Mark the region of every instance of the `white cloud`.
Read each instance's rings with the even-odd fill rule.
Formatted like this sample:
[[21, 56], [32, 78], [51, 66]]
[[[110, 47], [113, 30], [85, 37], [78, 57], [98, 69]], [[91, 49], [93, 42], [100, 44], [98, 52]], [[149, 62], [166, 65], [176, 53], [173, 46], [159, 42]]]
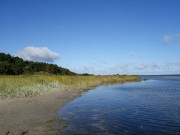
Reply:
[[130, 52], [129, 55], [131, 56], [135, 56], [137, 55], [133, 52]]
[[113, 65], [109, 67], [101, 67], [94, 65], [85, 66], [81, 68], [72, 68], [71, 70], [76, 72], [79, 73], [86, 73], [106, 75], [107, 74], [171, 74], [175, 73], [180, 72], [179, 68], [180, 66], [180, 62], [176, 61], [178, 62], [165, 62], [161, 63], [159, 62], [141, 63], [130, 62], [124, 63], [120, 63]]
[[180, 33], [175, 34], [177, 35], [164, 35], [163, 37], [163, 41], [165, 44], [172, 45], [172, 44], [180, 42]]
[[140, 64], [136, 66], [135, 65], [134, 70], [141, 70], [139, 71], [144, 70], [148, 68], [148, 65], [146, 64]]
[[24, 59], [24, 60], [33, 61], [45, 62], [49, 62], [51, 63], [55, 61], [56, 59], [60, 58], [59, 54], [58, 54], [54, 52], [53, 52], [46, 47], [28, 47], [24, 48], [23, 50], [21, 50], [16, 54], [14, 55], [17, 56]]
[[163, 69], [164, 68], [164, 64], [159, 63], [155, 62], [157, 63], [153, 63], [149, 66], [154, 70], [155, 69]]
[[174, 37], [173, 36], [165, 35], [164, 34], [163, 41], [168, 44], [172, 42], [174, 39]]
[[135, 52], [131, 52], [130, 51], [129, 56], [138, 56], [139, 58], [143, 56], [142, 55], [141, 53], [137, 54]]
[[0, 52], [3, 52], [3, 50], [4, 49], [0, 48]]

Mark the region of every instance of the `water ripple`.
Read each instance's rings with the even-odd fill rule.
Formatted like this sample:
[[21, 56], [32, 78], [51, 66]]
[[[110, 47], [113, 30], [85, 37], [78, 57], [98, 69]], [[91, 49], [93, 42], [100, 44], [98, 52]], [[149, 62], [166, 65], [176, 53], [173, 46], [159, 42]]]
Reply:
[[[101, 86], [92, 91], [88, 91], [87, 93], [71, 102], [59, 111], [59, 117], [67, 119], [64, 123], [61, 123], [60, 128], [62, 124], [69, 125], [68, 128], [63, 129], [60, 134], [70, 135], [91, 134], [96, 134], [131, 135], [145, 135], [180, 135], [180, 85], [179, 80], [171, 79], [152, 78], [147, 81], [117, 85]], [[72, 120], [67, 118], [73, 115]]]

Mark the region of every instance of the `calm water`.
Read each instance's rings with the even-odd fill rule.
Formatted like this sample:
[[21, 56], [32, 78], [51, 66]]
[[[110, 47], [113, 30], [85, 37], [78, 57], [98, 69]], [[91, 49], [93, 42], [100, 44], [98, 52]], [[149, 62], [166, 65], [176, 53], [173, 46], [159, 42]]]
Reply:
[[149, 76], [145, 77], [150, 79], [148, 81], [136, 82], [114, 85], [100, 86], [83, 94], [81, 97], [77, 98], [68, 104], [63, 107], [59, 112], [59, 118], [63, 118], [67, 120], [63, 122], [58, 126], [66, 125], [69, 127], [61, 128], [62, 132], [58, 134], [72, 135], [99, 134], [103, 134], [134, 135], [180, 135], [180, 78], [160, 78]]

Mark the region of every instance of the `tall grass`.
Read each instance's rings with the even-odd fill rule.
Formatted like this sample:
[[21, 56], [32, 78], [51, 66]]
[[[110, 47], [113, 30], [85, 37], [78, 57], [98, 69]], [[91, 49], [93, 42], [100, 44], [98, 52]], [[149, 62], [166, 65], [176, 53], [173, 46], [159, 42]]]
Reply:
[[0, 97], [23, 97], [34, 96], [38, 94], [43, 93], [53, 88], [57, 88], [65, 90], [81, 90], [88, 89], [94, 86], [96, 86], [105, 83], [114, 82], [121, 83], [135, 81], [140, 81], [140, 77], [138, 76], [123, 75], [123, 76], [116, 75], [100, 76], [72, 76], [52, 75], [21, 75], [17, 76], [7, 75], [1, 75], [0, 78]]

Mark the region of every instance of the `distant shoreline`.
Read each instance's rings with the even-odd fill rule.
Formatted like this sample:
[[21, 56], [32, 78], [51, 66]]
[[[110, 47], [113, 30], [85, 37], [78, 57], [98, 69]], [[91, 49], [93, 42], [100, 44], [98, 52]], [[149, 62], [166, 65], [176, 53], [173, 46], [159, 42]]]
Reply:
[[168, 78], [180, 78], [180, 77], [174, 76], [165, 76]]
[[153, 76], [155, 77], [168, 78], [180, 78], [180, 76]]

